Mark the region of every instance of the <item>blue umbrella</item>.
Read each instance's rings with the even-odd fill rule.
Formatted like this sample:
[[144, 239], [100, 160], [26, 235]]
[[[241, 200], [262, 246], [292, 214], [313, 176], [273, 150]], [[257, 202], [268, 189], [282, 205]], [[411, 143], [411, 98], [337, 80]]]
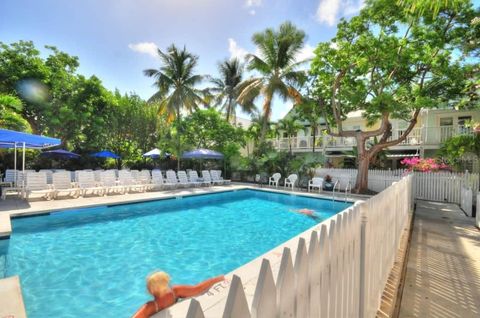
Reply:
[[55, 150], [45, 151], [41, 153], [41, 156], [46, 157], [56, 158], [69, 159], [76, 159], [81, 157], [80, 155], [66, 150], [60, 149]]
[[224, 158], [223, 154], [213, 150], [205, 149], [197, 149], [191, 151], [185, 152], [183, 153], [182, 158], [187, 159], [213, 159], [220, 160]]
[[107, 150], [102, 150], [102, 151], [95, 153], [89, 155], [93, 157], [104, 158], [108, 158], [121, 159], [119, 158], [121, 157], [116, 154]]

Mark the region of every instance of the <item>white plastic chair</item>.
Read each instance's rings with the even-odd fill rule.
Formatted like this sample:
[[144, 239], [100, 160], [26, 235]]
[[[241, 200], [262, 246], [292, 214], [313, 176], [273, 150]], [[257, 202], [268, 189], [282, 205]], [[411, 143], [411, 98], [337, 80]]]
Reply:
[[185, 171], [178, 171], [178, 173], [177, 173], [180, 184], [181, 184], [186, 187], [193, 185], [194, 186], [200, 186], [201, 184], [201, 182], [193, 181], [189, 181], [187, 175]]
[[130, 171], [124, 170], [120, 170], [119, 173], [119, 177], [118, 179], [120, 184], [124, 186], [127, 192], [131, 190], [141, 192], [145, 192], [146, 188], [146, 185], [137, 182], [132, 175]]
[[24, 197], [28, 200], [31, 194], [42, 194], [42, 196], [48, 200], [52, 199], [54, 194], [54, 190], [53, 190], [52, 186], [47, 183], [47, 176], [45, 172], [30, 172], [26, 174], [26, 185], [24, 191]]
[[53, 197], [56, 199], [61, 194], [65, 194], [72, 197], [77, 198], [81, 195], [81, 189], [77, 187], [73, 187], [73, 183], [71, 181], [71, 175], [70, 171], [59, 171], [52, 174], [52, 180], [54, 191]]
[[216, 185], [217, 184], [223, 184], [223, 182], [218, 180], [213, 180], [213, 178], [211, 176], [209, 171], [207, 170], [202, 170], [202, 179], [203, 177], [204, 181], [209, 182], [212, 184]]
[[95, 176], [93, 171], [78, 171], [77, 170], [76, 175], [78, 186], [81, 190], [81, 195], [84, 196], [89, 192], [91, 192], [91, 194], [101, 195], [102, 196], [104, 195], [106, 190], [105, 187], [101, 186], [96, 180], [95, 182]]
[[274, 173], [269, 179], [269, 186], [273, 186], [278, 187], [278, 184], [281, 177], [281, 174], [279, 173]]
[[290, 174], [286, 179], [285, 177], [284, 188], [291, 187], [293, 192], [295, 184], [296, 183], [298, 179], [298, 175], [296, 174]]
[[118, 193], [123, 194], [127, 191], [127, 187], [118, 183], [115, 173], [116, 172], [112, 170], [108, 170], [106, 171], [102, 171], [100, 175], [101, 183], [105, 188], [106, 190], [105, 194], [114, 193]]
[[210, 173], [212, 180], [212, 181], [217, 182], [220, 184], [230, 184], [231, 182], [231, 180], [227, 180], [222, 178], [221, 175], [221, 171], [217, 170], [211, 170]]
[[166, 176], [167, 182], [175, 186], [176, 187], [183, 186], [185, 185], [180, 184], [180, 183], [175, 172], [176, 171], [171, 170], [167, 170], [169, 171], [166, 171]]
[[308, 188], [308, 192], [309, 192], [314, 189], [319, 189], [319, 193], [322, 192], [323, 188], [324, 179], [319, 177], [314, 177], [309, 181]]
[[197, 171], [193, 170], [190, 170], [188, 173], [189, 181], [194, 182], [200, 183], [200, 185], [204, 185], [208, 186], [212, 184], [211, 183], [210, 181], [206, 181], [202, 179], [199, 178]]

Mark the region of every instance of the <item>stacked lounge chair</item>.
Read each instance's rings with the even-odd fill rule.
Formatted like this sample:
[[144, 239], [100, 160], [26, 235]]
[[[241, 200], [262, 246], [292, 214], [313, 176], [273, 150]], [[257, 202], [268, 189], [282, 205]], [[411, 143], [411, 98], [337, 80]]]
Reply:
[[54, 195], [54, 191], [52, 186], [47, 183], [47, 176], [45, 172], [28, 172], [26, 175], [26, 179], [24, 193], [24, 198], [28, 200], [31, 194], [40, 194], [48, 200], [52, 199]]
[[81, 194], [81, 189], [75, 186], [71, 181], [71, 175], [69, 171], [61, 171], [52, 173], [52, 182], [54, 190], [53, 198], [57, 199], [59, 195], [64, 195], [70, 196], [74, 198], [78, 198]]

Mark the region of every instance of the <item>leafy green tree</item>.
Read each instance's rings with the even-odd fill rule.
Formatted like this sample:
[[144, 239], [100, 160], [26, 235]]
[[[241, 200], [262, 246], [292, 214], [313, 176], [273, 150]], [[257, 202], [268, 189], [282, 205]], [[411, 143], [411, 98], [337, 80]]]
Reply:
[[[322, 101], [324, 116], [327, 121], [327, 130], [330, 135], [337, 137], [352, 137], [356, 139], [357, 149], [358, 174], [355, 186], [356, 193], [368, 191], [368, 169], [371, 159], [384, 149], [402, 142], [414, 128], [421, 108], [435, 107], [440, 104], [447, 105], [460, 96], [466, 84], [464, 72], [470, 61], [467, 55], [458, 54], [463, 48], [463, 39], [470, 27], [470, 22], [476, 14], [470, 2], [464, 1], [459, 8], [447, 6], [441, 7], [437, 15], [428, 10], [413, 14], [399, 6], [396, 2], [386, 0], [368, 1], [361, 13], [349, 21], [343, 20], [339, 23], [337, 34], [331, 41], [319, 44], [310, 70], [316, 81], [314, 93], [317, 99]], [[351, 111], [361, 111], [369, 124], [381, 123], [379, 127], [360, 130], [345, 130], [342, 125], [342, 121]], [[405, 120], [409, 126], [399, 138], [392, 139], [392, 119]], [[377, 144], [369, 146], [368, 140], [379, 137]]]
[[[155, 85], [159, 90], [151, 97], [149, 101], [158, 105], [159, 114], [166, 114], [169, 122], [177, 119], [177, 128], [181, 118], [182, 111], [192, 112], [198, 109], [199, 105], [205, 104], [205, 92], [197, 88], [198, 84], [203, 80], [203, 76], [194, 73], [198, 62], [198, 57], [187, 51], [185, 47], [181, 50], [172, 44], [166, 52], [158, 51], [162, 64], [159, 69], [148, 69], [144, 71], [144, 75], [155, 78]], [[181, 131], [177, 131], [177, 145], [176, 149], [177, 159], [177, 168], [180, 169], [180, 162], [181, 148], [180, 139]]]
[[[236, 58], [223, 61], [218, 65], [219, 77], [210, 80], [213, 85], [210, 89], [210, 92], [214, 94], [214, 105], [221, 108], [219, 109], [225, 113], [225, 117], [228, 121], [232, 120], [236, 123], [236, 107], [239, 105], [237, 101], [239, 93], [239, 85], [241, 82], [243, 77], [244, 67], [240, 61]], [[241, 110], [247, 113], [252, 113], [256, 106], [253, 104], [247, 104], [241, 105]]]
[[297, 88], [303, 84], [306, 79], [306, 72], [297, 69], [305, 61], [297, 61], [296, 57], [304, 45], [306, 34], [289, 22], [282, 23], [278, 30], [268, 28], [262, 32], [255, 33], [252, 38], [260, 53], [259, 55], [253, 54], [248, 54], [248, 69], [257, 72], [258, 75], [243, 81], [239, 86], [240, 93], [238, 97], [239, 103], [243, 105], [251, 105], [260, 94], [263, 98], [263, 106], [262, 113], [264, 121], [262, 127], [261, 140], [264, 141], [267, 131], [272, 109], [272, 102], [274, 95], [278, 95], [285, 101], [292, 98], [298, 104], [302, 98]]
[[29, 123], [21, 116], [21, 112], [23, 108], [22, 103], [20, 99], [12, 95], [0, 94], [0, 126], [7, 129], [22, 131], [30, 132], [31, 130]]
[[461, 159], [468, 155], [473, 156], [479, 160], [480, 158], [480, 132], [475, 134], [454, 136], [445, 141], [440, 150], [439, 154], [447, 160], [451, 164], [455, 166], [459, 165]]

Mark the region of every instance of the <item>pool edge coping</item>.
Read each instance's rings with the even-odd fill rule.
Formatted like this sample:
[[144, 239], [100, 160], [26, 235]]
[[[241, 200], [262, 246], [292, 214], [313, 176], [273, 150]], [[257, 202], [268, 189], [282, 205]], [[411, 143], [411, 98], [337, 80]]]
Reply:
[[[304, 193], [275, 188], [260, 187], [253, 185], [242, 185], [232, 184], [237, 187], [227, 186], [202, 188], [209, 191], [203, 191], [199, 193], [188, 193], [180, 194], [183, 189], [179, 189], [179, 192], [160, 197], [142, 198], [134, 198], [125, 201], [110, 203], [95, 203], [60, 209], [56, 208], [33, 211], [14, 213], [0, 213], [0, 221], [4, 222], [6, 218], [10, 229], [7, 235], [0, 231], [0, 239], [8, 239], [12, 232], [11, 222], [11, 218], [33, 216], [64, 211], [74, 210], [104, 206], [110, 206], [173, 199], [179, 197], [187, 197], [245, 190], [252, 190], [317, 199], [331, 200], [332, 198], [326, 195], [308, 192]], [[293, 237], [287, 241], [277, 246], [226, 274], [226, 278], [239, 274], [245, 277], [247, 270], [250, 276], [246, 282], [245, 287], [254, 280], [254, 282], [259, 275], [250, 273], [249, 269], [255, 267], [256, 269], [260, 268], [257, 264], [269, 255], [278, 255], [273, 253], [278, 249], [282, 249], [286, 246], [290, 247], [292, 254], [296, 253], [296, 246], [292, 242], [297, 242], [298, 238], [309, 233], [339, 213], [343, 212], [345, 209]], [[13, 317], [27, 317], [26, 312], [26, 308], [23, 299], [20, 277], [16, 275], [0, 278], [0, 288], [8, 280], [15, 278], [18, 285], [18, 290], [13, 290], [9, 293], [9, 297], [1, 297], [4, 299], [14, 303], [18, 306]], [[208, 302], [213, 304], [203, 308], [205, 311], [212, 310], [219, 306], [226, 298], [225, 290], [228, 291], [229, 281], [217, 284], [213, 288], [217, 293], [220, 285], [220, 293], [214, 295], [214, 299], [210, 298]], [[170, 316], [158, 316], [166, 312], [179, 309], [183, 311], [185, 306], [191, 301], [184, 301], [151, 317], [154, 318]], [[345, 201], [354, 204], [364, 198], [355, 198], [351, 195], [349, 200]], [[308, 248], [310, 242], [306, 239], [306, 247]], [[203, 295], [195, 298], [206, 297], [209, 295]], [[0, 230], [3, 223], [0, 222]], [[279, 265], [280, 257], [277, 257]], [[4, 305], [1, 300], [0, 305]], [[343, 201], [336, 200], [338, 203]]]

